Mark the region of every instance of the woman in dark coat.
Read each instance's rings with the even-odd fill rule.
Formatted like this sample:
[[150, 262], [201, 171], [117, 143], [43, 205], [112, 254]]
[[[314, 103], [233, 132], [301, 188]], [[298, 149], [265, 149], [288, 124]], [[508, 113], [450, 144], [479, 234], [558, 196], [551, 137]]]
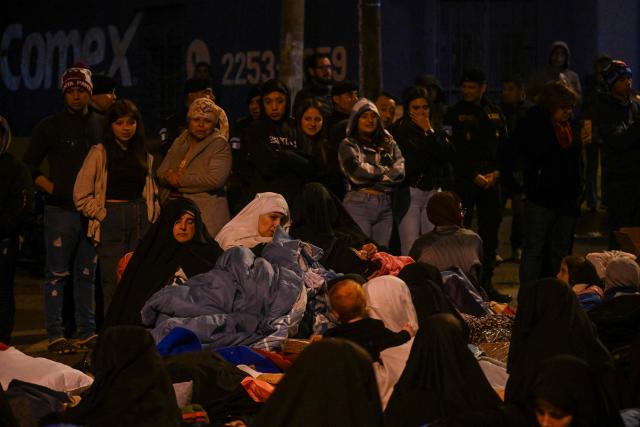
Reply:
[[224, 252], [208, 233], [203, 223], [199, 209], [194, 202], [188, 199], [175, 199], [167, 202], [157, 222], [153, 224], [137, 248], [127, 266], [115, 293], [105, 321], [105, 327], [124, 324], [141, 325], [140, 311], [148, 299], [156, 292], [177, 279], [183, 281], [197, 274], [206, 272], [213, 268], [217, 259]]
[[554, 82], [546, 86], [542, 92], [537, 106], [531, 108], [518, 126], [514, 139], [518, 145], [522, 155], [524, 170], [524, 192], [526, 197], [525, 214], [525, 235], [520, 272], [520, 282], [524, 283], [555, 275], [559, 270], [562, 259], [571, 253], [575, 224], [580, 211], [582, 188], [581, 144], [578, 138], [574, 136], [570, 121], [571, 112], [577, 101], [576, 93], [561, 82]]

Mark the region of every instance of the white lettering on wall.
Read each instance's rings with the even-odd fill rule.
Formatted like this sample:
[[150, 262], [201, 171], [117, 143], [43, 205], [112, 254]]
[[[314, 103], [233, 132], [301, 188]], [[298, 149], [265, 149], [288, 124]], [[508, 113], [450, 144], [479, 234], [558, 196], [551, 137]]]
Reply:
[[11, 24], [4, 29], [0, 43], [0, 80], [9, 91], [18, 91], [22, 82], [28, 90], [48, 89], [55, 85], [60, 88], [62, 74], [65, 69], [74, 63], [80, 61], [93, 68], [106, 60], [107, 42], [106, 32], [108, 32], [113, 55], [107, 74], [112, 77], [119, 73], [122, 86], [132, 86], [132, 75], [126, 55], [129, 47], [135, 36], [142, 19], [143, 14], [138, 12], [122, 36], [116, 26], [110, 25], [105, 29], [98, 27], [92, 27], [82, 36], [78, 30], [47, 32], [43, 34], [35, 32], [27, 35], [23, 39], [23, 27], [21, 23]]
[[9, 65], [8, 53], [12, 40], [20, 40], [22, 37], [22, 24], [13, 24], [8, 26], [7, 26], [3, 34], [0, 44], [0, 75], [2, 76], [2, 80], [7, 89], [14, 91], [18, 89], [20, 81], [19, 76], [13, 75]]
[[113, 61], [109, 70], [108, 75], [113, 77], [118, 70], [120, 69], [122, 85], [125, 86], [132, 86], [132, 81], [127, 58], [126, 57], [126, 53], [131, 42], [136, 32], [142, 18], [142, 13], [138, 13], [120, 41], [118, 31], [115, 26], [110, 26], [108, 27], [114, 55]]
[[[21, 72], [25, 86], [29, 89], [37, 89], [42, 83], [44, 76], [44, 63], [46, 51], [44, 39], [40, 33], [31, 33], [25, 40], [22, 50]], [[34, 58], [34, 66], [32, 66], [32, 58]]]

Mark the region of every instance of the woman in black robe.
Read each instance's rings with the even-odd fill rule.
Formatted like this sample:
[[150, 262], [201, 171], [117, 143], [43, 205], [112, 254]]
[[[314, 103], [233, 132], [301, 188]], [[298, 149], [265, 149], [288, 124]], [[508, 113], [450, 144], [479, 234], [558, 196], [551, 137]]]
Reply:
[[623, 425], [617, 406], [612, 401], [600, 383], [592, 368], [584, 360], [568, 355], [559, 355], [550, 358], [541, 363], [530, 393], [532, 412], [531, 417], [532, 424], [535, 419], [539, 425], [551, 425], [548, 421], [563, 422], [569, 422], [569, 426], [578, 427], [607, 426], [614, 427]]
[[385, 425], [397, 427], [408, 426], [420, 426], [436, 422], [449, 423], [455, 418], [466, 412], [489, 410], [500, 406], [500, 399], [487, 380], [474, 356], [467, 347], [461, 322], [450, 313], [440, 313], [429, 316], [421, 324], [415, 339], [405, 368], [401, 377], [395, 386], [384, 415]]
[[181, 413], [178, 407], [173, 387], [160, 356], [156, 350], [153, 338], [144, 328], [136, 326], [116, 326], [106, 330], [99, 338], [94, 353], [95, 381], [83, 396], [79, 404], [60, 415], [60, 421], [76, 425], [96, 427], [118, 426], [123, 427], [178, 427], [181, 421]]
[[344, 340], [326, 338], [311, 345], [303, 351], [278, 385], [253, 424], [262, 427], [285, 427], [289, 426], [322, 427], [382, 427], [381, 405], [371, 359], [363, 348]]
[[319, 247], [325, 252], [320, 262], [322, 265], [339, 273], [356, 273], [368, 276], [368, 269], [372, 267], [370, 262], [359, 257], [356, 251], [363, 251], [370, 256], [377, 251], [375, 244], [364, 233], [345, 209], [339, 199], [331, 193], [320, 183], [310, 183], [305, 186], [292, 211], [293, 219], [290, 231], [291, 236]]
[[515, 403], [521, 406], [526, 405], [528, 398], [527, 393], [531, 388], [541, 364], [547, 358], [561, 354], [567, 354], [582, 358], [598, 372], [610, 396], [617, 401], [619, 395], [617, 378], [610, 355], [598, 338], [594, 328], [586, 314], [580, 305], [575, 294], [565, 282], [555, 278], [549, 278], [520, 286], [518, 297], [518, 308], [513, 328], [509, 351], [507, 370], [510, 375], [505, 389], [505, 401]]
[[[151, 227], [138, 246], [127, 266], [115, 293], [105, 321], [105, 327], [124, 324], [141, 325], [140, 311], [148, 299], [161, 288], [172, 282], [177, 272], [181, 271], [188, 278], [208, 271], [213, 268], [217, 259], [223, 252], [219, 245], [208, 233], [202, 221], [201, 214], [195, 203], [187, 199], [176, 199], [170, 201], [165, 205], [159, 218]], [[176, 239], [185, 240], [174, 234], [174, 228], [185, 214], [191, 217], [195, 229], [192, 238], [181, 243]]]
[[461, 323], [465, 340], [468, 338], [469, 332], [467, 326], [462, 317], [447, 298], [442, 289], [443, 283], [440, 271], [434, 266], [427, 263], [418, 262], [405, 266], [400, 272], [397, 277], [404, 281], [408, 287], [411, 293], [419, 324], [423, 324], [428, 316], [439, 313], [448, 313], [454, 315]]

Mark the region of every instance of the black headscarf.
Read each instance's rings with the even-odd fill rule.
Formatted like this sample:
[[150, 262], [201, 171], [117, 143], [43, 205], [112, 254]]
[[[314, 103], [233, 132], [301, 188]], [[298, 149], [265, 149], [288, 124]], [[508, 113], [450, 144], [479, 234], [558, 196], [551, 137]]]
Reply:
[[576, 427], [615, 426], [623, 426], [619, 410], [606, 393], [595, 374], [589, 365], [581, 359], [568, 355], [559, 355], [550, 358], [541, 363], [530, 393], [532, 407], [536, 398], [543, 399], [567, 413], [573, 416], [571, 425]]
[[62, 415], [62, 420], [68, 423], [98, 427], [103, 426], [124, 426], [175, 427], [180, 425], [181, 413], [177, 405], [174, 390], [161, 358], [155, 348], [155, 343], [152, 337], [144, 328], [136, 326], [116, 326], [106, 330], [99, 338], [94, 353], [95, 381], [77, 406], [70, 409]]
[[261, 405], [253, 400], [247, 393], [241, 384], [242, 379], [248, 375], [223, 359], [216, 353], [208, 351], [201, 351], [176, 355], [164, 359], [166, 369], [173, 383], [177, 383], [189, 381], [193, 381], [193, 389], [192, 402], [202, 405], [212, 421], [228, 421], [253, 415], [257, 412]]
[[351, 248], [360, 249], [364, 244], [372, 242], [364, 233], [343, 206], [339, 199], [320, 183], [308, 183], [294, 205], [292, 223], [290, 233], [293, 237], [312, 244], [323, 249], [324, 255], [320, 262], [324, 266], [341, 273], [359, 272], [363, 271], [352, 264], [358, 264], [358, 258], [351, 250]]
[[422, 262], [417, 262], [406, 266], [400, 271], [397, 277], [404, 281], [407, 285], [411, 293], [419, 324], [420, 325], [424, 324], [428, 316], [439, 313], [448, 313], [454, 315], [460, 322], [465, 340], [469, 337], [469, 332], [466, 324], [463, 319], [447, 298], [442, 289], [443, 284], [441, 273], [435, 266]]
[[579, 303], [575, 294], [566, 283], [558, 279], [548, 278], [520, 286], [518, 297], [518, 308], [514, 323], [510, 345], [507, 369], [510, 375], [505, 389], [505, 401], [526, 404], [527, 396], [542, 361], [557, 354], [567, 354], [582, 358], [601, 374], [612, 396], [617, 396], [616, 383], [611, 357], [596, 335], [594, 328]]
[[[168, 283], [179, 267], [189, 277], [208, 271], [213, 268], [217, 259], [223, 252], [219, 245], [207, 232], [199, 210], [193, 201], [186, 199], [175, 199], [166, 203], [158, 220], [153, 224], [136, 249], [124, 272], [113, 298], [105, 322], [106, 327], [124, 324], [141, 325], [140, 311], [148, 299], [156, 292]], [[193, 240], [180, 244], [173, 238], [173, 228], [176, 221], [186, 212], [193, 213], [195, 220], [196, 228]]]
[[311, 345], [302, 352], [273, 393], [256, 419], [255, 425], [262, 427], [285, 427], [290, 426], [323, 427], [328, 426], [371, 427], [382, 426], [381, 405], [371, 359], [363, 349], [345, 340], [326, 338]]
[[385, 424], [392, 426], [419, 426], [439, 420], [447, 422], [465, 412], [489, 410], [497, 408], [502, 402], [487, 380], [478, 363], [468, 348], [462, 332], [462, 326], [457, 318], [447, 313], [439, 313], [428, 317], [417, 333], [405, 368], [394, 389], [385, 412]]

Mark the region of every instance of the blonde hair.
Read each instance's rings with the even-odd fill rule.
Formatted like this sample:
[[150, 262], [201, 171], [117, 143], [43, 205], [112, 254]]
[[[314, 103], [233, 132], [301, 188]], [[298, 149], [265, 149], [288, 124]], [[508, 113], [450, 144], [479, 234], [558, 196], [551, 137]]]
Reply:
[[367, 313], [366, 309], [367, 305], [366, 296], [361, 285], [353, 280], [347, 279], [335, 284], [329, 291], [329, 300], [332, 310], [335, 311], [341, 322], [346, 322], [361, 317], [365, 317]]

